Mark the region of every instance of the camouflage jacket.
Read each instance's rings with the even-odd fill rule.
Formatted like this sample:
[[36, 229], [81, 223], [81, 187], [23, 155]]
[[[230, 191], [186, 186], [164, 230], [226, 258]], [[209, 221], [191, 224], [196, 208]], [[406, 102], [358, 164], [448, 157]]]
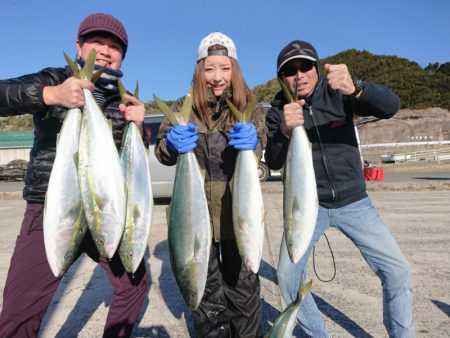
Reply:
[[[234, 235], [232, 219], [232, 200], [230, 182], [233, 176], [238, 151], [233, 147], [228, 145], [229, 139], [228, 133], [237, 121], [227, 105], [225, 98], [231, 96], [227, 90], [219, 99], [211, 94], [209, 100], [210, 118], [208, 123], [194, 110], [190, 113], [190, 120], [196, 127], [199, 137], [194, 152], [201, 168], [205, 174], [205, 191], [208, 202], [213, 236], [215, 241], [234, 239]], [[165, 137], [167, 132], [172, 126], [169, 121], [165, 118], [159, 130], [155, 147], [155, 155], [161, 163], [169, 166], [177, 164], [178, 153], [171, 152], [167, 147]], [[252, 113], [251, 122], [255, 125], [259, 140], [255, 153], [258, 162], [262, 155], [262, 147], [266, 142], [266, 130], [263, 113], [261, 107], [256, 107]], [[179, 100], [171, 107], [175, 111], [179, 111], [183, 100]]]

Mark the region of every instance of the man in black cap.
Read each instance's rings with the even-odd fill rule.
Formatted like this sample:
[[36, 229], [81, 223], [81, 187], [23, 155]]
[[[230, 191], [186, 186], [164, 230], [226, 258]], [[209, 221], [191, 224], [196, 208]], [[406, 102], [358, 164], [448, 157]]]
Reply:
[[[399, 98], [385, 86], [352, 78], [345, 64], [324, 64], [325, 77], [321, 77], [319, 58], [315, 48], [307, 42], [294, 40], [281, 50], [277, 62], [277, 76], [293, 94], [296, 87], [299, 101], [290, 103], [281, 92], [277, 94], [267, 115], [268, 139], [265, 155], [266, 162], [271, 169], [280, 169], [284, 165], [293, 128], [303, 125], [311, 142], [314, 171], [316, 179], [319, 207], [316, 225], [309, 247], [301, 259], [295, 264], [290, 261], [283, 235], [277, 272], [279, 285], [286, 303], [292, 303], [296, 298], [302, 271], [305, 279], [308, 259], [312, 249], [322, 234], [330, 227], [335, 227], [351, 239], [383, 284], [384, 322], [390, 337], [414, 337], [412, 279], [411, 268], [390, 231], [380, 218], [367, 193], [353, 120], [354, 113], [360, 116], [375, 116], [383, 119], [392, 117], [398, 110], [400, 105]], [[302, 303], [299, 318], [300, 325], [309, 336], [316, 337], [329, 337], [325, 323], [312, 297], [309, 293]]]
[[[0, 337], [37, 337], [42, 320], [62, 277], [54, 277], [46, 258], [43, 234], [43, 216], [45, 196], [56, 152], [56, 140], [68, 108], [82, 107], [85, 103], [83, 89], [91, 90], [105, 117], [111, 121], [113, 137], [118, 151], [121, 147], [124, 129], [128, 121], [134, 121], [138, 126], [142, 126], [145, 111], [144, 104], [130, 95], [125, 95], [132, 105], [122, 105], [117, 82], [122, 76], [120, 68], [128, 46], [128, 38], [125, 28], [119, 20], [109, 14], [95, 13], [85, 18], [80, 24], [76, 46], [78, 54], [77, 62], [81, 67], [92, 49], [96, 49], [95, 68], [106, 67], [105, 71], [95, 85], [88, 81], [75, 78], [68, 68], [46, 68], [37, 73], [0, 81], [0, 116], [8, 116], [24, 114], [32, 114], [35, 127], [34, 141], [26, 174], [23, 196], [27, 203], [23, 222], [12, 257], [4, 289], [2, 310], [0, 316]], [[109, 260], [99, 254], [89, 232], [87, 232], [78, 254], [85, 252], [105, 270], [114, 292], [104, 330], [104, 337], [129, 337], [148, 290], [148, 284], [144, 260], [132, 277], [126, 272], [117, 253]]]

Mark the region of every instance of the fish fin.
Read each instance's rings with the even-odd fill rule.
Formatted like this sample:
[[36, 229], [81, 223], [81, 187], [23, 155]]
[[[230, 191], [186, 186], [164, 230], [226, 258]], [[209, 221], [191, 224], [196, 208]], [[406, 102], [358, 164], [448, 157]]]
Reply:
[[298, 72], [297, 73], [294, 84], [294, 85], [293, 102], [297, 102], [298, 100], [298, 79], [299, 81]]
[[[79, 213], [75, 223], [75, 227], [80, 233], [84, 234], [87, 228], [87, 221], [84, 212], [84, 210], [81, 199], [80, 200]], [[81, 238], [79, 241], [81, 242]]]
[[248, 122], [251, 120], [251, 116], [254, 110], [255, 106], [255, 100], [253, 95], [251, 95], [250, 98], [249, 102], [243, 114], [244, 114], [245, 117], [245, 121]]
[[99, 79], [104, 72], [106, 68], [104, 65], [103, 67], [102, 67], [94, 72], [93, 73], [92, 77], [91, 78], [91, 82], [94, 83]]
[[[121, 100], [123, 104], [127, 106], [131, 104], [124, 96], [125, 94], [129, 94], [126, 90], [123, 84], [123, 83], [119, 78], [118, 81], [118, 87]], [[139, 96], [139, 88], [137, 80], [135, 90], [133, 96], [138, 99], [139, 99], [138, 94]]]
[[162, 101], [154, 94], [153, 95], [154, 101], [156, 105], [161, 111], [168, 119], [172, 125], [176, 125], [179, 124], [175, 114], [166, 103]]
[[192, 89], [190, 89], [188, 93], [185, 97], [183, 101], [183, 103], [181, 111], [181, 117], [186, 124], [188, 123], [191, 111], [192, 111], [192, 103], [193, 99], [192, 94]]
[[75, 61], [72, 61], [68, 55], [64, 52], [64, 56], [69, 67], [72, 72], [74, 77], [80, 79], [81, 77], [80, 70], [78, 66]]
[[139, 88], [138, 81], [136, 81], [135, 91], [134, 92], [133, 96], [138, 99], [139, 99]]
[[76, 167], [78, 167], [78, 157], [79, 159], [78, 155], [79, 157], [78, 151], [73, 154], [73, 159]]
[[293, 97], [289, 90], [285, 84], [281, 79], [278, 79], [279, 83], [281, 87], [286, 100], [291, 103], [294, 102], [294, 98]]
[[134, 224], [136, 224], [136, 220], [141, 219], [142, 217], [142, 213], [140, 208], [138, 204], [133, 208], [133, 212]]
[[244, 123], [249, 122], [255, 106], [255, 101], [253, 95], [251, 95], [250, 98], [249, 102], [244, 112], [240, 112], [229, 99], [226, 99], [227, 104], [237, 120]]
[[100, 211], [102, 211], [105, 205], [105, 199], [101, 196], [97, 194], [95, 194], [95, 199], [94, 197], [95, 202], [94, 202], [97, 206]]
[[235, 117], [237, 121], [241, 122], [245, 122], [245, 118], [243, 114], [243, 113], [240, 112], [228, 98], [226, 98], [226, 101], [228, 106]]
[[119, 78], [117, 82], [118, 83], [118, 87], [121, 100], [124, 105], [128, 105], [129, 103], [129, 101], [123, 97], [125, 96], [123, 95], [127, 94], [127, 93], [123, 84], [121, 80]]
[[310, 292], [312, 285], [312, 279], [310, 279], [305, 285], [303, 278], [303, 271], [301, 276], [299, 288], [296, 302], [301, 303], [305, 296]]
[[94, 68], [96, 53], [96, 51], [94, 47], [89, 54], [85, 62], [85, 64], [82, 70], [81, 71], [81, 77], [82, 79], [86, 79], [90, 81], [92, 78]]

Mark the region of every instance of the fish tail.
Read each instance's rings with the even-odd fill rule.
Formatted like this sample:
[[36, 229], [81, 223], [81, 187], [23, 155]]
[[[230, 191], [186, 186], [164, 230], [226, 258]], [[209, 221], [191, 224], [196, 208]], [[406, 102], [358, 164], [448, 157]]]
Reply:
[[304, 298], [310, 291], [312, 287], [312, 279], [311, 279], [305, 284], [303, 277], [303, 271], [301, 276], [299, 288], [296, 303], [297, 301], [299, 305], [300, 304]]

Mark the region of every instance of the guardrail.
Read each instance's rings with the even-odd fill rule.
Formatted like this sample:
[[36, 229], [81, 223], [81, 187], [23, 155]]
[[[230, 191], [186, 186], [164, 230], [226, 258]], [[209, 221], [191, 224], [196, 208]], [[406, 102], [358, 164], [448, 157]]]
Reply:
[[413, 161], [436, 161], [438, 162], [443, 161], [450, 160], [450, 147], [442, 148], [434, 150], [430, 150], [409, 152], [402, 153], [384, 154], [380, 156], [382, 163], [391, 163]]
[[383, 148], [381, 147], [394, 148], [412, 146], [419, 146], [440, 145], [445, 145], [450, 144], [450, 141], [423, 141], [421, 142], [410, 142], [388, 143], [366, 144], [362, 144], [359, 146], [363, 149], [370, 148]]

